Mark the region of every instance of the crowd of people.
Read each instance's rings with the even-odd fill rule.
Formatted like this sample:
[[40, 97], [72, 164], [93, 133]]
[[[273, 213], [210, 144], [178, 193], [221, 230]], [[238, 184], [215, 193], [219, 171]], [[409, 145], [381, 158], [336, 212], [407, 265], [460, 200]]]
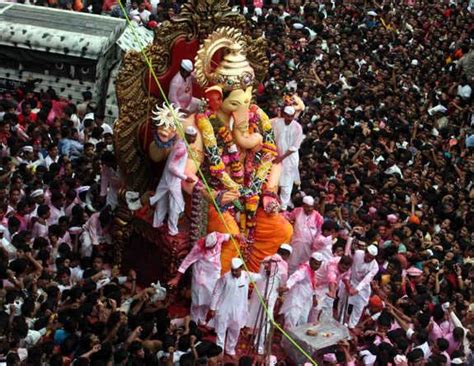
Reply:
[[[284, 213], [295, 229], [291, 243], [283, 244], [273, 261], [289, 263], [281, 268], [269, 305], [276, 321], [287, 329], [326, 317], [334, 317], [350, 330], [351, 338], [332, 347], [321, 357], [324, 365], [473, 365], [474, 335], [473, 283], [474, 279], [474, 125], [472, 101], [473, 61], [471, 4], [465, 1], [435, 2], [409, 0], [402, 2], [327, 1], [283, 4], [257, 2], [239, 8], [250, 21], [252, 37], [264, 36], [268, 43], [269, 70], [267, 78], [257, 91], [256, 102], [283, 128], [294, 125], [293, 142], [283, 149], [277, 138], [280, 162], [291, 166], [287, 181], [280, 182]], [[174, 365], [219, 364], [223, 350], [233, 356], [241, 327], [253, 327], [259, 302], [254, 293], [247, 305], [249, 278], [253, 276], [264, 293], [262, 275], [242, 273], [242, 263], [233, 259], [231, 272], [217, 281], [216, 292], [207, 288], [206, 303], [190, 307], [190, 316], [174, 318], [161, 286], [153, 284], [146, 288], [137, 287], [135, 270], [123, 273], [113, 265], [112, 225], [117, 199], [115, 193], [121, 183], [113, 151], [112, 132], [89, 92], [77, 106], [50, 89], [39, 92], [28, 84], [16, 90], [6, 90], [0, 93], [0, 304], [0, 363], [11, 365]], [[179, 11], [178, 3], [130, 2], [129, 13], [138, 21], [152, 28]], [[216, 320], [217, 341], [209, 337], [208, 317], [226, 305], [231, 318]], [[169, 286], [177, 286], [186, 269], [201, 258], [193, 251]], [[78, 3], [94, 12], [120, 12], [118, 7], [105, 9], [106, 2]], [[221, 240], [214, 235], [201, 243], [214, 249], [207, 260], [215, 260]], [[77, 6], [76, 2], [60, 1], [48, 5], [69, 8]], [[266, 327], [256, 349], [262, 354], [264, 339], [271, 334]], [[262, 263], [263, 278], [276, 268]], [[246, 323], [242, 321], [249, 305], [251, 316]], [[193, 302], [198, 294], [193, 276]], [[244, 356], [239, 364], [253, 362]], [[231, 302], [238, 292], [241, 302]], [[236, 305], [241, 313], [231, 313]]]

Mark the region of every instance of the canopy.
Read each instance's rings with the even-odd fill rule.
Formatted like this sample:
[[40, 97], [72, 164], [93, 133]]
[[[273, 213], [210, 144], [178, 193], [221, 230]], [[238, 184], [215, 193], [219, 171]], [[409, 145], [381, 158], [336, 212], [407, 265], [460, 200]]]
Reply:
[[0, 46], [5, 46], [40, 51], [50, 53], [96, 60], [106, 53], [115, 43], [126, 27], [126, 22], [122, 19], [69, 11], [60, 10], [46, 7], [34, 6], [12, 3], [0, 3]]

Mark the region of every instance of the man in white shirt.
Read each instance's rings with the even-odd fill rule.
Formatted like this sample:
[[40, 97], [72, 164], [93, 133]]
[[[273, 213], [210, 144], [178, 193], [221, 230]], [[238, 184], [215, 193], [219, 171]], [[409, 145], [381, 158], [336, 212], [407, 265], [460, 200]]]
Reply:
[[351, 269], [350, 281], [351, 287], [351, 293], [348, 293], [346, 286], [342, 285], [340, 287], [340, 305], [344, 306], [343, 302], [347, 301], [348, 305], [352, 305], [352, 312], [348, 321], [348, 327], [353, 330], [358, 323], [367, 304], [368, 304], [371, 292], [371, 282], [378, 272], [379, 268], [376, 260], [375, 259], [378, 253], [378, 249], [376, 245], [369, 245], [364, 252], [364, 250], [356, 250], [353, 256], [353, 263]]
[[[132, 18], [139, 17], [142, 24], [145, 25], [148, 23], [151, 12], [145, 8], [145, 4], [142, 0], [141, 2], [133, 1], [132, 4], [133, 9], [130, 12], [130, 18]], [[138, 7], [137, 5], [138, 2]]]
[[59, 161], [59, 157], [58, 148], [56, 144], [52, 143], [48, 146], [48, 154], [44, 160], [44, 164], [49, 170], [50, 165]]
[[168, 95], [169, 102], [180, 108], [180, 110], [187, 114], [194, 113], [198, 110], [200, 103], [199, 99], [192, 96], [193, 84], [193, 74], [192, 74], [194, 67], [192, 61], [185, 59], [181, 61], [179, 72], [172, 78], [170, 85]]
[[[184, 170], [188, 154], [186, 145], [183, 140], [178, 139], [175, 143], [168, 157], [164, 171], [160, 181], [157, 187], [154, 195], [150, 197], [150, 205], [156, 206], [153, 221], [153, 227], [157, 228], [161, 226], [167, 213], [168, 216], [168, 229], [171, 236], [178, 235], [178, 222], [180, 214], [184, 211], [184, 200], [181, 186], [182, 180], [190, 183], [194, 182], [194, 179], [185, 175]], [[197, 131], [194, 127], [190, 126], [185, 130], [185, 138], [188, 144], [192, 144], [196, 139], [197, 135]]]
[[209, 315], [214, 318], [215, 329], [217, 336], [216, 342], [218, 346], [222, 347], [229, 356], [236, 356], [235, 350], [241, 329], [246, 325], [248, 314], [248, 293], [251, 280], [259, 280], [261, 276], [258, 274], [244, 272], [242, 269], [244, 262], [239, 258], [233, 258], [231, 264], [231, 270], [224, 275], [217, 281], [211, 301]]
[[317, 300], [315, 297], [316, 281], [315, 273], [320, 268], [323, 263], [323, 258], [321, 254], [314, 252], [308, 262], [302, 263], [299, 267], [289, 278], [286, 286], [279, 291], [283, 292], [288, 291], [286, 295], [279, 314], [283, 314], [285, 319], [285, 329], [290, 329], [302, 324], [307, 323], [312, 307], [316, 304]]
[[191, 250], [180, 265], [177, 276], [168, 282], [171, 287], [175, 287], [188, 268], [192, 265], [192, 303], [190, 312], [192, 320], [199, 325], [205, 325], [206, 318], [211, 300], [213, 291], [216, 283], [220, 277], [221, 271], [221, 253], [222, 243], [230, 239], [230, 234], [226, 234], [217, 232], [212, 232], [198, 241]]
[[274, 161], [275, 164], [281, 163], [282, 167], [279, 185], [280, 189], [281, 209], [285, 211], [290, 203], [292, 190], [295, 183], [300, 184], [299, 167], [299, 155], [298, 151], [302, 142], [304, 137], [301, 125], [293, 118], [297, 110], [292, 106], [286, 106], [283, 111], [283, 117], [273, 119], [272, 124], [275, 135], [275, 140], [279, 156]]
[[[292, 247], [288, 244], [284, 243], [279, 248], [278, 252], [271, 256], [266, 257], [260, 264], [260, 271], [261, 279], [256, 282], [256, 287], [259, 293], [254, 289], [250, 300], [249, 309], [249, 316], [247, 322], [248, 327], [255, 330], [256, 334], [260, 333], [256, 338], [258, 354], [264, 354], [265, 341], [270, 331], [270, 324], [273, 317], [274, 307], [279, 295], [278, 291], [280, 287], [285, 286], [288, 278], [288, 260], [292, 253]], [[264, 298], [266, 302], [266, 310], [261, 304], [261, 298]]]

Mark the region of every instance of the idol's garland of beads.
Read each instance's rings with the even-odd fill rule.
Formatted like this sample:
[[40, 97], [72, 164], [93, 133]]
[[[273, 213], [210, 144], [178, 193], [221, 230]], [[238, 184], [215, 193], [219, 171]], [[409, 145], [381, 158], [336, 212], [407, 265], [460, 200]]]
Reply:
[[191, 207], [190, 240], [192, 246], [201, 238], [207, 234], [208, 211], [209, 205], [204, 193], [205, 189], [200, 179], [195, 185], [193, 189], [191, 200], [192, 208]]
[[[208, 159], [209, 172], [220, 184], [220, 191], [216, 197], [216, 201], [222, 210], [229, 210], [234, 214], [234, 210], [245, 211], [245, 215], [241, 215], [240, 223], [241, 231], [246, 231], [247, 241], [250, 245], [254, 240], [256, 221], [256, 212], [258, 208], [263, 185], [272, 166], [272, 160], [277, 154], [273, 130], [268, 116], [255, 105], [251, 105], [249, 112], [249, 133], [261, 132], [263, 138], [262, 149], [257, 153], [248, 153], [242, 166], [239, 151], [233, 140], [231, 131], [212, 113], [201, 113], [196, 116], [196, 123], [201, 132]], [[222, 202], [223, 190], [238, 190], [244, 202], [244, 207], [237, 201], [223, 206]], [[225, 164], [230, 164], [230, 176], [225, 169]], [[217, 138], [222, 142], [223, 148], [219, 148]], [[251, 246], [247, 244], [246, 251], [251, 251]]]

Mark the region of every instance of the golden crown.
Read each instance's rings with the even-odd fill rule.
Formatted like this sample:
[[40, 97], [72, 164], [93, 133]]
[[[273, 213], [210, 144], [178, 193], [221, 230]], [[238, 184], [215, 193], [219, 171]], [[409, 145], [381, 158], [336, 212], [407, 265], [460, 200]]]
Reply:
[[[218, 85], [225, 91], [230, 91], [238, 89], [245, 89], [253, 84], [255, 79], [254, 70], [250, 65], [244, 53], [244, 44], [243, 37], [240, 31], [236, 29], [228, 27], [223, 27], [218, 29], [209, 36], [200, 47], [195, 60], [195, 66], [197, 81], [202, 87], [206, 87], [211, 84]], [[217, 67], [214, 70], [212, 66], [214, 56], [218, 50], [225, 50], [225, 54]]]

